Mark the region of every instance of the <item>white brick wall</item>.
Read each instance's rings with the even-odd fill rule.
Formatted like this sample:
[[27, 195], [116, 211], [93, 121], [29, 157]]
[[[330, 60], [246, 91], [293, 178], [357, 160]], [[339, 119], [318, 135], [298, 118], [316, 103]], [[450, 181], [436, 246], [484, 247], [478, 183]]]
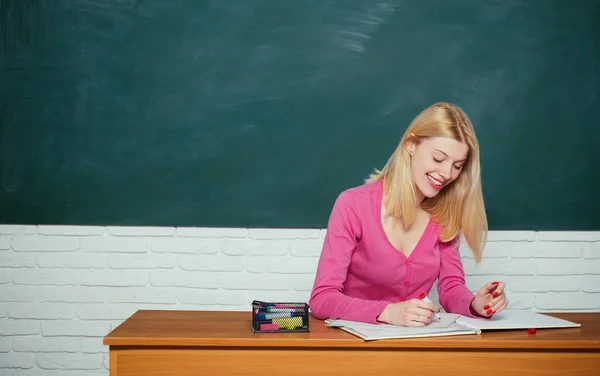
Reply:
[[[252, 299], [307, 301], [312, 284], [325, 230], [205, 228], [99, 227], [72, 226], [0, 226], [0, 375], [108, 376], [108, 349], [101, 344], [104, 336], [138, 309], [248, 310]], [[461, 249], [470, 289], [475, 290], [488, 281], [497, 279], [506, 281], [512, 309], [546, 311], [578, 310], [583, 311], [600, 311], [600, 232], [492, 232], [482, 263], [476, 266], [465, 245]]]

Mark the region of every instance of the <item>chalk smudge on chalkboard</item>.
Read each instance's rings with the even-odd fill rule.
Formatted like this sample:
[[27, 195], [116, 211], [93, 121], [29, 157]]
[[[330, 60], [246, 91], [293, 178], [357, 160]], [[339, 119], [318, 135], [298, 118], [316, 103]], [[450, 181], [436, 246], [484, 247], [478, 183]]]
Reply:
[[393, 13], [395, 9], [392, 5], [385, 3], [377, 4], [365, 4], [364, 8], [358, 9], [351, 11], [345, 10], [340, 12], [342, 19], [341, 24], [335, 26], [336, 29], [330, 31], [330, 38], [339, 46], [350, 51], [363, 53], [367, 51], [367, 46], [374, 33], [385, 23], [387, 18]]
[[45, 1], [29, 2], [18, 0], [8, 0], [4, 1], [0, 1], [0, 53], [10, 46], [33, 46], [40, 45], [44, 38], [44, 33], [47, 8]]
[[83, 10], [97, 12], [117, 13], [123, 10], [129, 10], [133, 9], [135, 5], [140, 1], [136, 0], [121, 0], [117, 1], [95, 0], [77, 0], [73, 2], [73, 7], [79, 10]]
[[[75, 12], [78, 16], [78, 21], [76, 27], [76, 31], [87, 36], [96, 36], [101, 38], [116, 39], [123, 39], [130, 33], [132, 26], [132, 20], [130, 8], [135, 5], [135, 1], [113, 2], [85, 0], [87, 1], [76, 1], [68, 11]], [[69, 27], [68, 23], [65, 27]]]
[[136, 14], [140, 16], [153, 19], [158, 18], [166, 12], [169, 8], [180, 7], [182, 4], [182, 0], [153, 0], [149, 1], [138, 1], [136, 5]]

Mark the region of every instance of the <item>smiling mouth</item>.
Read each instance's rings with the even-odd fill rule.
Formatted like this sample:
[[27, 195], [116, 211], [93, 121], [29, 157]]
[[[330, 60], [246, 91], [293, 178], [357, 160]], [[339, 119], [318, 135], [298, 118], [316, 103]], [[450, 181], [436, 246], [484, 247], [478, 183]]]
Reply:
[[444, 184], [443, 182], [434, 178], [428, 174], [427, 175], [428, 181], [429, 181], [431, 186], [436, 189], [440, 189]]

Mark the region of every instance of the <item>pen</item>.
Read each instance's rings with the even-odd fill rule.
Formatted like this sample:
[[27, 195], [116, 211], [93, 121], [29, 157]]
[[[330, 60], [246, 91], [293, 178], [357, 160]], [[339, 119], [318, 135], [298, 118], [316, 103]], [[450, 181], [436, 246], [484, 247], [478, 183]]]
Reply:
[[288, 313], [260, 313], [255, 315], [255, 319], [258, 320], [264, 320], [278, 318], [284, 318], [301, 317], [304, 315], [302, 314], [290, 312]]
[[288, 313], [303, 313], [304, 311], [303, 309], [283, 308], [275, 308], [267, 307], [266, 310], [267, 313], [285, 312]]
[[[424, 301], [432, 303], [430, 299], [428, 298], [426, 294], [422, 293], [420, 294], [420, 298], [423, 302]], [[439, 313], [436, 313], [435, 315], [438, 320], [441, 320], [441, 315], [440, 317]]]

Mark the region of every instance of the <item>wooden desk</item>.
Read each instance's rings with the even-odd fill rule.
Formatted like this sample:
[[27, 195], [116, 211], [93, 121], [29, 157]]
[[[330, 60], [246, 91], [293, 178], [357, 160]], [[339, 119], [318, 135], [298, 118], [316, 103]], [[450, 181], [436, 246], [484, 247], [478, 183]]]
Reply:
[[289, 375], [399, 375], [403, 374], [468, 375], [600, 375], [600, 313], [555, 313], [551, 315], [583, 324], [581, 328], [557, 329], [541, 329], [531, 336], [525, 330], [488, 332], [478, 335], [473, 335], [412, 339], [386, 340], [367, 342], [339, 329], [327, 328], [324, 323], [311, 317], [309, 333], [254, 334], [250, 328], [251, 312], [155, 311], [142, 311], [135, 313], [104, 338], [104, 344], [110, 347], [110, 376], [157, 375]]

